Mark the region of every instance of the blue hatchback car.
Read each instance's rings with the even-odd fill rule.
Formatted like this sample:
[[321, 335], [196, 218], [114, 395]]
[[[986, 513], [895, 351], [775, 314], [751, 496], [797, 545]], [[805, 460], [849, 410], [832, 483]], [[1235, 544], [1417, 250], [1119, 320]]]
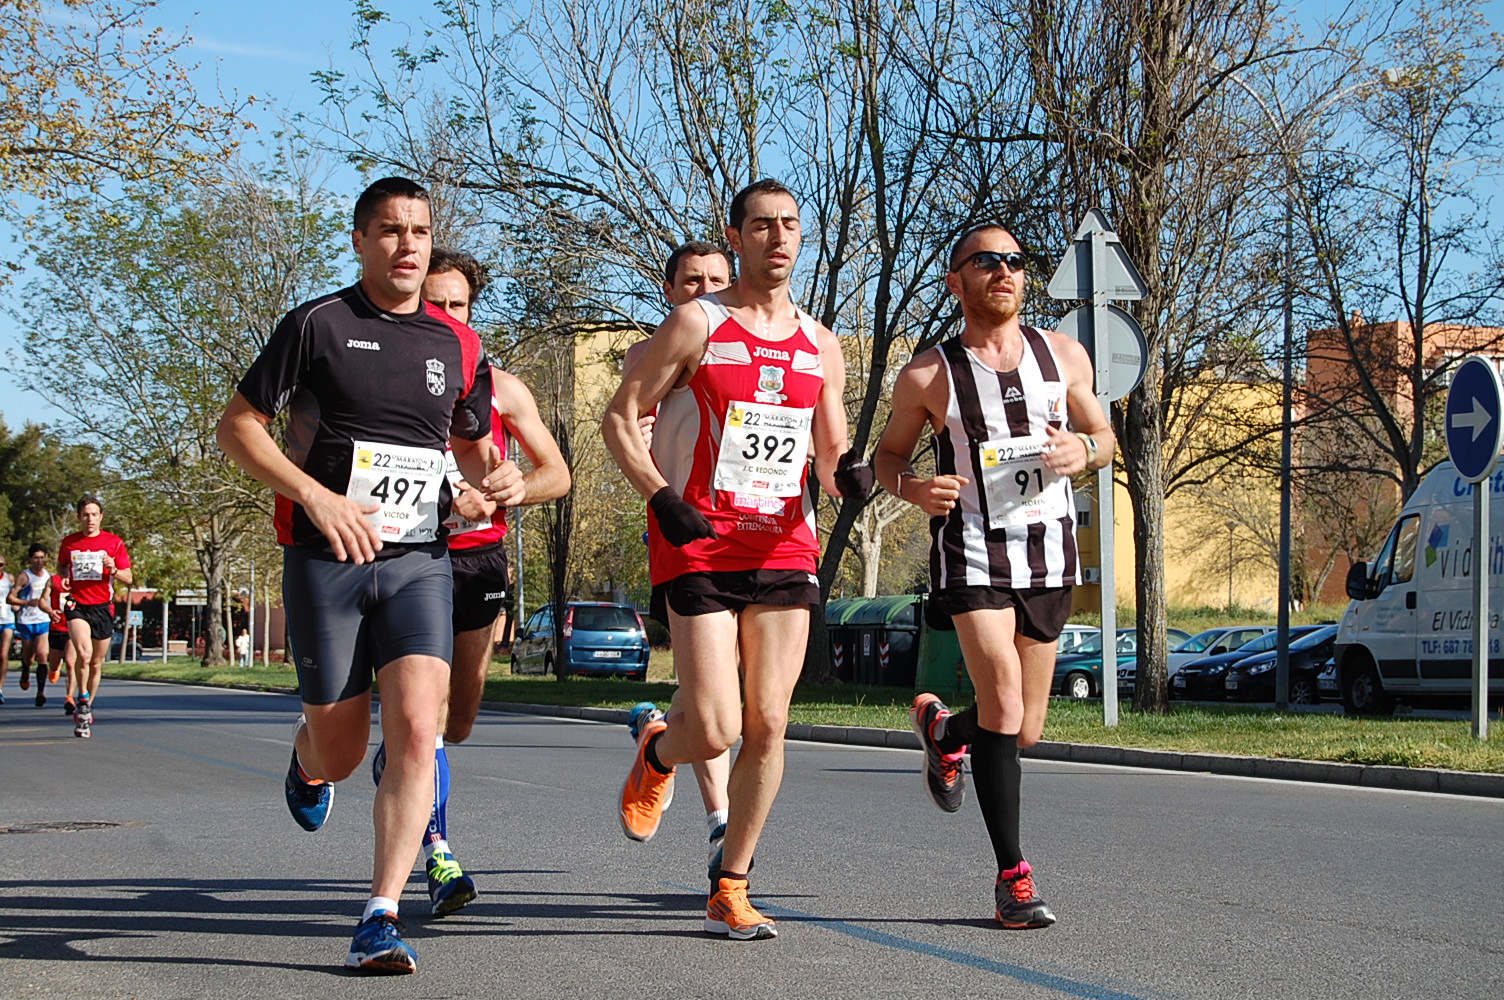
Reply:
[[552, 674], [557, 661], [562, 661], [564, 673], [594, 676], [621, 676], [645, 681], [649, 659], [649, 646], [642, 618], [632, 606], [606, 603], [572, 602], [563, 606], [563, 650], [556, 649], [555, 605], [545, 605], [530, 617], [514, 642], [511, 667], [514, 674]]

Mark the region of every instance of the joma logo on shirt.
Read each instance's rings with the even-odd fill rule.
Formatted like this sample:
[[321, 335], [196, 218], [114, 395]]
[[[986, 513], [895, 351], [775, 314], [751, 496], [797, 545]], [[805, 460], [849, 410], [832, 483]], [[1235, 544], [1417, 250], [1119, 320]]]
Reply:
[[786, 362], [790, 360], [790, 356], [788, 352], [779, 350], [770, 349], [759, 346], [754, 348], [754, 355], [757, 357]]
[[351, 348], [375, 351], [380, 351], [381, 349], [379, 342], [366, 340], [354, 339], [348, 339], [346, 347]]

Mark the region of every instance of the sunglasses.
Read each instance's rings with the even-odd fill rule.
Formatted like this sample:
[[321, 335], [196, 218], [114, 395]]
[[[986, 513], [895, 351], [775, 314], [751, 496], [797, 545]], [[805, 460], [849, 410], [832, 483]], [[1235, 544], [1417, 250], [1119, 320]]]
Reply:
[[961, 260], [952, 270], [953, 273], [960, 271], [969, 261], [976, 269], [988, 272], [995, 271], [1005, 264], [1010, 272], [1016, 273], [1023, 270], [1026, 262], [1025, 254], [1017, 252], [978, 251]]

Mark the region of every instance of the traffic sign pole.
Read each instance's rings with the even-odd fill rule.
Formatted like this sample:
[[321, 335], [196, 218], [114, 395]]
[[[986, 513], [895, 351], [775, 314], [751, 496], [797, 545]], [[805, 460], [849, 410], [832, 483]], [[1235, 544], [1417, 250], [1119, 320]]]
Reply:
[[1490, 515], [1492, 475], [1504, 444], [1504, 390], [1498, 370], [1487, 360], [1475, 356], [1464, 359], [1454, 372], [1444, 411], [1447, 450], [1460, 476], [1473, 484], [1473, 503], [1472, 622], [1472, 734], [1480, 740], [1487, 738], [1490, 653], [1489, 614], [1489, 578], [1491, 574]]
[[[1114, 528], [1115, 524], [1113, 463], [1097, 471], [1099, 543], [1099, 560], [1101, 580], [1102, 687], [1104, 726], [1115, 727], [1119, 720], [1117, 674]], [[1110, 414], [1111, 349], [1108, 334], [1110, 318], [1110, 293], [1107, 280], [1108, 257], [1107, 234], [1099, 229], [1091, 233], [1092, 263], [1092, 357], [1094, 361], [1096, 394], [1104, 413]]]
[[[1096, 397], [1108, 415], [1111, 402], [1131, 392], [1141, 380], [1147, 360], [1143, 337], [1131, 315], [1111, 305], [1111, 299], [1134, 300], [1143, 299], [1148, 289], [1101, 211], [1091, 208], [1073, 236], [1071, 245], [1048, 283], [1047, 291], [1054, 299], [1089, 300], [1092, 305], [1075, 309], [1061, 321], [1060, 331], [1078, 338], [1094, 361]], [[1101, 585], [1102, 686], [1104, 725], [1111, 727], [1118, 724], [1114, 512], [1113, 466], [1111, 462], [1096, 475], [1097, 499], [1096, 509]]]
[[1488, 727], [1489, 650], [1490, 636], [1487, 626], [1489, 615], [1488, 586], [1491, 552], [1488, 544], [1490, 523], [1490, 483], [1485, 480], [1473, 485], [1474, 502], [1473, 517], [1475, 559], [1473, 563], [1472, 624], [1473, 657], [1472, 672], [1472, 735], [1479, 740], [1486, 740]]

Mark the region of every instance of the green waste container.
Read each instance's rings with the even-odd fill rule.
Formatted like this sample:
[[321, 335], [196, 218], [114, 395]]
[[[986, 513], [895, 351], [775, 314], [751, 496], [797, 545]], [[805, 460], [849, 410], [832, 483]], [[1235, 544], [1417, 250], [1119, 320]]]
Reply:
[[974, 690], [964, 664], [956, 631], [938, 631], [926, 625], [921, 631], [919, 639], [916, 690], [932, 692], [953, 703], [962, 703], [974, 698]]

